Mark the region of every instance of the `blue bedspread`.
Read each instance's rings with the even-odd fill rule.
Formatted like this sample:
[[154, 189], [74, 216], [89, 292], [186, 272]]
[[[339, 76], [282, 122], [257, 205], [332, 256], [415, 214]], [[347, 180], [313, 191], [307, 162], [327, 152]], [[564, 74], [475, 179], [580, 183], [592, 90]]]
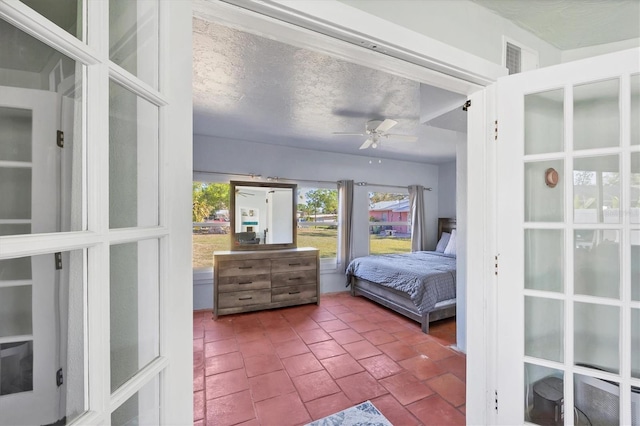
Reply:
[[347, 267], [346, 273], [349, 278], [353, 276], [407, 293], [418, 309], [420, 313], [430, 312], [438, 302], [456, 298], [456, 258], [442, 253], [429, 251], [420, 251], [411, 253], [366, 256], [354, 259]]

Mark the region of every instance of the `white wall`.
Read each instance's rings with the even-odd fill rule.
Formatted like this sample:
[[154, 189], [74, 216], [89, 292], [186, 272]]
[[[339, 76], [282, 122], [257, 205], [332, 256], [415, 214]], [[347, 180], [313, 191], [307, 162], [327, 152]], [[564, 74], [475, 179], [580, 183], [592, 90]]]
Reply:
[[502, 37], [505, 36], [530, 48], [538, 51], [540, 67], [561, 63], [561, 51], [551, 45], [489, 10], [469, 0], [433, 0], [425, 1], [403, 0], [383, 0], [379, 1], [359, 0], [340, 0], [341, 2], [455, 47], [498, 64], [502, 64]]
[[451, 162], [439, 165], [438, 180], [438, 217], [449, 218], [456, 218], [456, 161]]
[[[199, 135], [194, 135], [194, 174], [198, 180], [198, 172], [257, 174], [263, 176], [278, 176], [284, 178], [336, 182], [341, 179], [352, 179], [357, 182], [365, 182], [406, 187], [412, 184], [420, 184], [433, 190], [425, 192], [426, 220], [430, 230], [428, 240], [430, 246], [435, 248], [437, 231], [438, 205], [438, 166], [404, 161], [385, 160], [381, 163], [374, 161], [370, 164], [370, 157], [331, 153], [278, 146], [238, 140], [223, 139]], [[367, 255], [369, 242], [368, 225], [368, 192], [377, 189], [372, 186], [356, 186], [354, 190], [354, 256]], [[212, 275], [200, 273], [194, 277], [194, 309], [212, 309]], [[322, 271], [320, 280], [322, 293], [346, 291], [346, 277], [334, 271]], [[217, 175], [209, 175], [208, 179], [216, 179]], [[219, 176], [221, 180], [226, 181], [225, 176]], [[378, 188], [385, 191], [390, 188]]]
[[628, 49], [635, 48], [640, 46], [640, 38], [635, 39], [631, 39], [618, 42], [586, 47], [577, 49], [567, 50], [561, 52], [561, 58], [563, 63], [605, 54]]

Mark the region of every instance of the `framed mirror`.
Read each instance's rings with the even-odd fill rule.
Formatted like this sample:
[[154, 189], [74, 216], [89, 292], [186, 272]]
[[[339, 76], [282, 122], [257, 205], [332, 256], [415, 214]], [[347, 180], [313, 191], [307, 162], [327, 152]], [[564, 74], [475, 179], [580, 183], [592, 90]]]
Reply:
[[289, 248], [297, 248], [297, 235], [296, 200], [297, 184], [263, 182], [250, 182], [230, 181], [230, 214], [231, 250], [263, 250]]

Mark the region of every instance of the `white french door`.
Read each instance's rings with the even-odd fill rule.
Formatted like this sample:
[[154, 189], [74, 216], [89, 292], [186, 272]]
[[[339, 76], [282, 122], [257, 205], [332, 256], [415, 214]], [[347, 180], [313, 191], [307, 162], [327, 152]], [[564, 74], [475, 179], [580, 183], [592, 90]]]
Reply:
[[498, 124], [497, 157], [497, 346], [496, 399], [497, 421], [502, 424], [640, 424], [640, 138], [639, 125], [640, 48], [501, 78], [497, 85]]
[[191, 84], [191, 3], [178, 0], [151, 0], [67, 1], [63, 2], [0, 0], [0, 30], [4, 51], [0, 67], [0, 426], [26, 424], [186, 424], [192, 421], [192, 286], [183, 284], [191, 277]]

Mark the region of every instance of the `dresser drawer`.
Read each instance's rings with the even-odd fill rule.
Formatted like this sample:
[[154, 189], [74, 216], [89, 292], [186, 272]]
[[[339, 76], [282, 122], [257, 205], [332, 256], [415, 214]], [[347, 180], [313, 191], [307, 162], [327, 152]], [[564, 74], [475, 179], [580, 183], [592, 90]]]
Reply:
[[288, 257], [271, 260], [271, 271], [275, 273], [289, 271], [316, 270], [316, 256], [298, 256], [294, 257]]
[[218, 278], [217, 288], [219, 292], [227, 292], [240, 291], [264, 289], [269, 289], [271, 286], [271, 278], [270, 274], [259, 274], [255, 275], [231, 276], [222, 277], [220, 275]]
[[271, 276], [271, 287], [277, 287], [297, 285], [315, 284], [317, 280], [316, 271], [315, 268], [310, 270], [299, 270], [286, 272], [272, 273]]
[[291, 301], [307, 299], [317, 297], [316, 284], [308, 284], [306, 285], [290, 286], [273, 288], [271, 291], [271, 298], [272, 302], [276, 302]]
[[255, 275], [270, 274], [271, 270], [271, 261], [268, 259], [261, 259], [257, 260], [242, 260], [220, 261], [218, 265], [218, 277], [242, 277], [248, 275]]
[[218, 293], [218, 306], [220, 309], [261, 304], [267, 304], [271, 302], [271, 290], [267, 289], [268, 290], [256, 290], [240, 291], [224, 293]]

